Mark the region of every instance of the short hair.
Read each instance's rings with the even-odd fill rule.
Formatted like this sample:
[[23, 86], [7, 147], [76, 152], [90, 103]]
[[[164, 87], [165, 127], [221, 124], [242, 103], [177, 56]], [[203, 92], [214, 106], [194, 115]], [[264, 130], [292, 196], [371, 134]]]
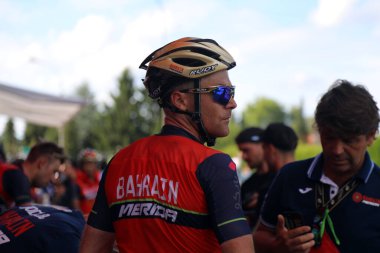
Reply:
[[153, 67], [148, 69], [147, 74], [148, 77], [147, 82], [152, 87], [160, 87], [161, 93], [160, 97], [158, 98], [158, 102], [159, 106], [163, 108], [170, 107], [170, 100], [169, 102], [170, 95], [177, 87], [185, 83], [192, 82], [194, 81], [189, 78], [181, 77], [183, 76], [176, 75], [168, 71]]
[[264, 130], [260, 128], [256, 127], [250, 127], [243, 130], [236, 136], [235, 141], [237, 144], [250, 142], [253, 143], [258, 143], [262, 142], [262, 137]]
[[315, 115], [315, 120], [319, 130], [326, 128], [334, 135], [343, 138], [347, 138], [351, 136], [362, 135], [368, 134], [378, 129], [379, 125], [379, 110], [373, 97], [365, 87], [361, 85], [354, 85], [350, 82], [346, 80], [342, 80], [338, 79], [321, 98], [316, 108]]
[[263, 142], [266, 143], [272, 144], [274, 146], [278, 149], [285, 152], [293, 151], [296, 149], [298, 142], [298, 138], [296, 134], [292, 128], [288, 126], [283, 123], [279, 123], [275, 122], [277, 123], [272, 123], [268, 125], [263, 134]]
[[65, 161], [66, 157], [64, 154], [64, 150], [56, 144], [52, 142], [42, 142], [33, 146], [30, 151], [25, 161], [34, 162], [40, 157], [43, 156], [48, 156], [52, 158], [59, 159], [62, 164]]

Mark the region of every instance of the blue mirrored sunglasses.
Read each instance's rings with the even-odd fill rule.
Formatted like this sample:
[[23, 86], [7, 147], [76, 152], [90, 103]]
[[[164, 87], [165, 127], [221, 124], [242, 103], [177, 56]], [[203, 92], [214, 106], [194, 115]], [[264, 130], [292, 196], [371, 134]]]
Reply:
[[234, 97], [235, 90], [235, 86], [225, 86], [219, 85], [221, 86], [213, 86], [206, 88], [201, 88], [195, 89], [197, 88], [188, 89], [184, 89], [180, 90], [180, 92], [185, 93], [197, 93], [201, 94], [208, 93], [212, 93], [213, 99], [216, 102], [224, 106], [228, 104], [230, 100]]

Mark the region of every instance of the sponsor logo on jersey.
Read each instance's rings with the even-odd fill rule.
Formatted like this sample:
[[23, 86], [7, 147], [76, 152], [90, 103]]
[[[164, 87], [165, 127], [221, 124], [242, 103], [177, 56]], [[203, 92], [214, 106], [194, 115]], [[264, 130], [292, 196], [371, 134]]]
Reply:
[[4, 232], [0, 230], [0, 244], [4, 244], [5, 243], [10, 242], [10, 241], [9, 237], [6, 236]]
[[182, 74], [184, 69], [183, 68], [179, 66], [174, 64], [170, 64], [169, 68], [174, 71], [181, 74], [181, 72]]
[[232, 171], [236, 171], [236, 164], [235, 163], [231, 161], [228, 166]]
[[358, 192], [355, 192], [352, 196], [353, 201], [356, 203], [360, 203], [377, 207], [380, 207], [380, 199], [375, 198], [371, 197], [369, 197]]
[[176, 221], [178, 212], [166, 206], [162, 205], [158, 203], [150, 202], [132, 202], [134, 203], [129, 203], [121, 205], [119, 210], [119, 214], [118, 218], [129, 217], [157, 217], [173, 223]]
[[16, 237], [20, 236], [22, 234], [35, 226], [31, 221], [19, 215], [16, 211], [12, 210], [10, 210], [3, 214], [0, 221], [0, 225], [4, 225], [7, 230], [9, 231]]
[[154, 198], [158, 200], [164, 201], [169, 204], [177, 204], [178, 195], [179, 187], [179, 182], [158, 176], [159, 175], [142, 175], [138, 174], [136, 175], [130, 175], [126, 177], [119, 177], [118, 182], [116, 189], [116, 196], [117, 200], [129, 198], [144, 197]]
[[215, 71], [215, 70], [218, 65], [219, 64], [215, 64], [210, 66], [200, 68], [198, 69], [193, 70], [188, 74], [191, 76], [196, 75], [200, 75]]
[[299, 192], [302, 194], [305, 194], [313, 190], [311, 189], [313, 188], [307, 187], [305, 188], [299, 188]]
[[24, 210], [29, 214], [27, 215], [33, 216], [39, 219], [44, 219], [50, 216], [50, 214], [44, 212], [37, 207], [35, 206], [29, 206], [25, 207], [20, 207], [20, 209]]

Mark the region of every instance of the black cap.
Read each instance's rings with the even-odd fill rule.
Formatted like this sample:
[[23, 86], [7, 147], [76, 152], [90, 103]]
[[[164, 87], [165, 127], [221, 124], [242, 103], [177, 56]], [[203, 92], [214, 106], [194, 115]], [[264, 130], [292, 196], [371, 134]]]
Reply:
[[240, 143], [250, 142], [257, 143], [262, 142], [262, 137], [264, 130], [260, 128], [256, 127], [249, 127], [251, 128], [247, 128], [240, 132], [238, 136], [235, 138], [235, 142], [239, 144]]
[[264, 131], [263, 136], [263, 142], [268, 143], [273, 145], [278, 149], [284, 151], [293, 151], [295, 150], [297, 146], [298, 138], [296, 134], [292, 128], [282, 123], [270, 123]]

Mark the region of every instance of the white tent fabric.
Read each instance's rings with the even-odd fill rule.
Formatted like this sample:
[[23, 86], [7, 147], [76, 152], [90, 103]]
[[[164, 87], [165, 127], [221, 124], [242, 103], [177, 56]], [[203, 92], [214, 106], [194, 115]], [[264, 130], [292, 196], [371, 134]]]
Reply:
[[18, 117], [23, 119], [28, 122], [40, 125], [62, 129], [65, 124], [85, 105], [84, 101], [59, 97], [31, 91], [0, 84], [0, 114], [4, 114], [13, 117]]

